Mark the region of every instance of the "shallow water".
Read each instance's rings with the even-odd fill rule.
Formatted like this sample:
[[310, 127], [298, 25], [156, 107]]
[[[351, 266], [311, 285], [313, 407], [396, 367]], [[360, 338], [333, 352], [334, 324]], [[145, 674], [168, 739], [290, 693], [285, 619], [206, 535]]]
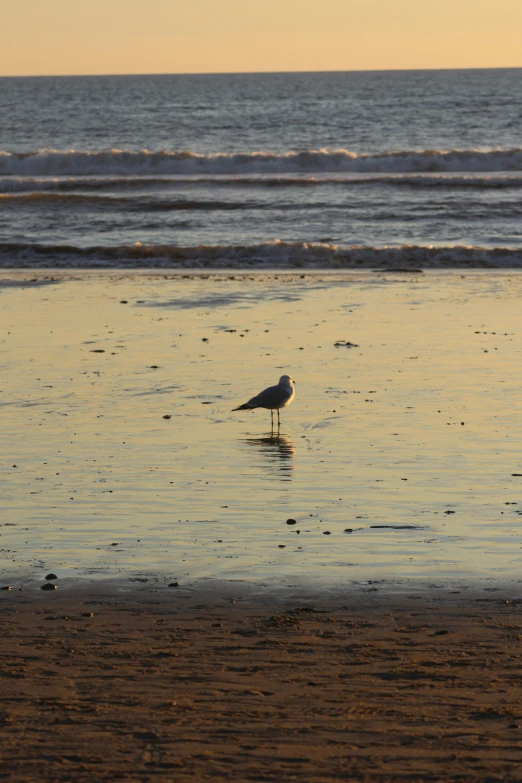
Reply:
[[[521, 389], [522, 274], [330, 275], [268, 275], [174, 276], [112, 273], [62, 277], [47, 285], [21, 284], [16, 272], [1, 289], [1, 479], [3, 491], [0, 537], [1, 575], [15, 584], [53, 571], [63, 576], [176, 579], [183, 585], [201, 578], [238, 579], [291, 585], [306, 581], [335, 586], [380, 579], [437, 582], [518, 579], [522, 565], [522, 475], [520, 444], [522, 433]], [[268, 411], [231, 413], [231, 409], [276, 380], [286, 371], [296, 379], [296, 401], [282, 412], [281, 437], [271, 435]], [[349, 340], [358, 347], [334, 345]]]

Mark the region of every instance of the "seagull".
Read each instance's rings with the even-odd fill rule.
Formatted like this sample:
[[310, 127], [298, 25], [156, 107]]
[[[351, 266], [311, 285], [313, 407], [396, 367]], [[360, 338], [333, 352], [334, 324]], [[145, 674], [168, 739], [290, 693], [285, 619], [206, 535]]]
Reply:
[[233, 411], [242, 410], [252, 410], [256, 408], [263, 408], [271, 410], [271, 421], [273, 430], [273, 411], [277, 409], [278, 421], [278, 430], [280, 426], [280, 409], [285, 407], [291, 403], [295, 395], [294, 384], [295, 382], [290, 375], [284, 375], [280, 377], [278, 384], [267, 388], [249, 400], [244, 404], [232, 409]]

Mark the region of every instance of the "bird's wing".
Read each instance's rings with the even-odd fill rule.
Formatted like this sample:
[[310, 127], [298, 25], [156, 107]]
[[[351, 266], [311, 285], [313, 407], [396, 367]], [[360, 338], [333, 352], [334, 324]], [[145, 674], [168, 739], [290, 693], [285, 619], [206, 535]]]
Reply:
[[284, 404], [291, 394], [291, 391], [280, 385], [276, 385], [267, 388], [255, 397], [248, 401], [248, 405], [252, 407], [262, 407], [270, 409], [276, 409]]

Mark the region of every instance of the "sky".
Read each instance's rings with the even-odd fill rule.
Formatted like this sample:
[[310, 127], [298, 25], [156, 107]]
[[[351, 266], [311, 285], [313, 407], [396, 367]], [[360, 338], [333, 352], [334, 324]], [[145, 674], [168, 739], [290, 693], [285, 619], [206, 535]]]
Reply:
[[283, 71], [370, 70], [390, 69], [522, 67], [522, 0], [87, 0], [6, 0], [2, 13], [2, 46], [0, 50], [0, 76], [150, 73], [205, 73]]

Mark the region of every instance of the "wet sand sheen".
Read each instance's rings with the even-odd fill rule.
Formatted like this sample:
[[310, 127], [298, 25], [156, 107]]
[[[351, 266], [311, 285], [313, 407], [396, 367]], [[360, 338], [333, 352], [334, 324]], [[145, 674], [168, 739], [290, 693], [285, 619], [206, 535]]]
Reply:
[[[516, 273], [400, 275], [185, 275], [61, 272], [55, 281], [26, 283], [27, 275], [12, 273], [1, 290], [3, 383], [2, 478], [6, 489], [0, 543], [4, 555], [3, 578], [16, 586], [54, 571], [63, 576], [141, 578], [190, 585], [203, 578], [251, 580], [312, 591], [382, 578], [394, 583], [409, 579], [440, 580], [445, 583], [517, 579], [522, 562], [520, 456], [522, 418], [518, 402], [521, 383], [520, 308], [522, 277]], [[282, 412], [281, 438], [271, 438], [269, 412], [231, 414], [229, 409], [286, 372], [296, 379], [296, 401]]]

